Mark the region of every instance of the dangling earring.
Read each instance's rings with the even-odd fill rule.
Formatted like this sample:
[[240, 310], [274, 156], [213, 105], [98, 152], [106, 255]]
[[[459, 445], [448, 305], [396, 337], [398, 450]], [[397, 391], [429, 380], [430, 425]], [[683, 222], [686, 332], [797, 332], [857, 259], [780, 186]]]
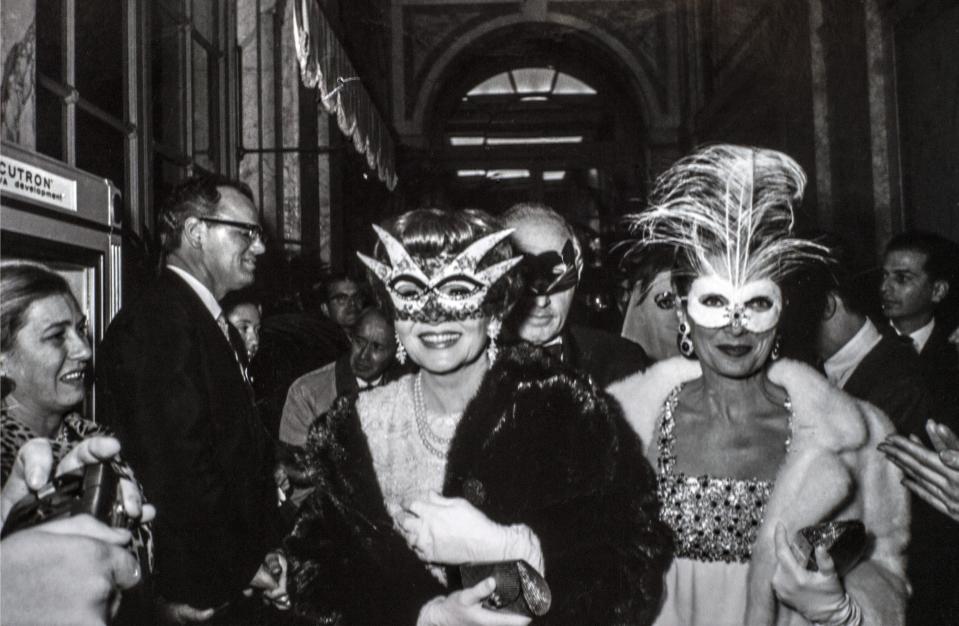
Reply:
[[405, 364], [407, 357], [407, 353], [403, 344], [400, 340], [398, 333], [396, 333], [396, 358], [397, 362], [401, 365]]
[[690, 334], [690, 329], [688, 324], [685, 320], [679, 323], [677, 340], [680, 353], [687, 358], [691, 358], [694, 354], [694, 349]]
[[494, 363], [498, 355], [498, 347], [496, 341], [501, 330], [502, 324], [501, 319], [494, 317], [489, 321], [487, 332], [489, 338], [489, 342], [486, 351], [488, 360], [491, 366]]
[[781, 355], [781, 334], [777, 331], [772, 350], [771, 349], [770, 358], [775, 361], [779, 359]]

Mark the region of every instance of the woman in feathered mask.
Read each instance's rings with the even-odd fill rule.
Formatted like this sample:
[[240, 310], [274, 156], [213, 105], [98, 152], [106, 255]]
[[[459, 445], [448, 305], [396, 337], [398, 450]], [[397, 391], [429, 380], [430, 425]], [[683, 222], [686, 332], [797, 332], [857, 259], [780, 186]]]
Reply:
[[[530, 617], [492, 608], [510, 601], [519, 590], [496, 587], [492, 578], [461, 586], [460, 564], [524, 560], [519, 567], [524, 604], [539, 624], [639, 624], [652, 622], [661, 599], [662, 577], [671, 555], [667, 528], [659, 522], [653, 470], [642, 456], [642, 446], [613, 401], [583, 376], [566, 369], [536, 348], [496, 349], [499, 325], [515, 298], [517, 263], [507, 236], [490, 216], [477, 211], [416, 210], [403, 215], [384, 228], [374, 227], [379, 239], [377, 259], [360, 255], [384, 304], [393, 312], [401, 357], [418, 365], [419, 372], [353, 398], [340, 398], [330, 412], [315, 421], [309, 437], [307, 466], [315, 473], [315, 489], [284, 546], [290, 572], [289, 597], [294, 610], [323, 624], [526, 624]], [[527, 585], [534, 572], [544, 575], [551, 592], [551, 604], [540, 587]]]
[[[676, 163], [657, 180], [649, 210], [632, 217], [638, 245], [668, 244], [680, 251], [672, 279], [680, 297], [678, 342], [682, 353], [610, 388], [623, 405], [629, 421], [648, 445], [646, 456], [657, 469], [661, 517], [672, 529], [678, 555], [667, 574], [667, 597], [657, 625], [791, 624], [901, 624], [906, 593], [903, 552], [908, 539], [908, 503], [899, 472], [883, 463], [875, 447], [893, 427], [877, 409], [838, 391], [813, 369], [779, 356], [778, 324], [785, 305], [781, 285], [791, 272], [813, 263], [828, 263], [828, 249], [792, 236], [793, 208], [802, 198], [806, 175], [793, 159], [777, 151], [726, 145], [707, 147]], [[866, 534], [857, 523], [820, 525], [841, 520], [863, 522]], [[845, 529], [832, 551], [823, 547]]]

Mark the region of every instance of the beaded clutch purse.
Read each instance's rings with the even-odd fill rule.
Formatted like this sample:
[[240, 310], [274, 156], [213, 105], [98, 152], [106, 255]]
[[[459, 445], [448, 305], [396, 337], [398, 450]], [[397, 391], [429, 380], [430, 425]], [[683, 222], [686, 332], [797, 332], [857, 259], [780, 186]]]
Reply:
[[819, 546], [825, 546], [834, 563], [838, 575], [842, 576], [852, 568], [858, 561], [866, 547], [867, 536], [864, 525], [860, 520], [841, 520], [821, 523], [799, 529], [794, 542], [806, 557], [805, 566], [809, 571], [820, 571], [815, 554], [815, 548]]
[[551, 592], [544, 578], [524, 560], [463, 564], [459, 568], [464, 588], [470, 587], [489, 577], [495, 577], [496, 587], [482, 605], [488, 609], [505, 611], [533, 617], [545, 615], [551, 606]]

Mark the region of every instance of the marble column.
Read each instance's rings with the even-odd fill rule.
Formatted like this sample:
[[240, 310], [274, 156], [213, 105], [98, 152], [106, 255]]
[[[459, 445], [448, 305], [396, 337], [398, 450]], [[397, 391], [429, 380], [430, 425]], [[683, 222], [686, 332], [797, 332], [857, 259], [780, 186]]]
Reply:
[[2, 26], [0, 33], [0, 65], [3, 69], [0, 132], [3, 140], [14, 142], [26, 148], [34, 149], [36, 145], [36, 97], [35, 93], [36, 51], [35, 23], [36, 17], [36, 0], [4, 0]]

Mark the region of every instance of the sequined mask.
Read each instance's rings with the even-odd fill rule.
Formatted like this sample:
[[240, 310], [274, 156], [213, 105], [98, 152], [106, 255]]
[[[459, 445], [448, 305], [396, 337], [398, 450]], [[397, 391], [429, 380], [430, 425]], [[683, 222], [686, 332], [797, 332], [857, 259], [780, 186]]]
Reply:
[[716, 275], [698, 277], [692, 282], [687, 300], [687, 313], [699, 326], [710, 328], [721, 328], [729, 325], [736, 330], [743, 329], [755, 333], [762, 333], [775, 327], [779, 320], [782, 308], [782, 297], [780, 288], [771, 279], [760, 279], [747, 282], [739, 287], [735, 287], [729, 280]]
[[431, 323], [451, 319], [459, 320], [482, 317], [488, 314], [485, 301], [489, 289], [523, 258], [517, 256], [479, 270], [478, 266], [489, 252], [512, 233], [512, 229], [497, 232], [479, 239], [457, 255], [443, 255], [418, 261], [412, 257], [402, 244], [382, 227], [372, 225], [390, 260], [390, 266], [358, 252], [358, 257], [385, 286], [393, 304], [397, 319]]

